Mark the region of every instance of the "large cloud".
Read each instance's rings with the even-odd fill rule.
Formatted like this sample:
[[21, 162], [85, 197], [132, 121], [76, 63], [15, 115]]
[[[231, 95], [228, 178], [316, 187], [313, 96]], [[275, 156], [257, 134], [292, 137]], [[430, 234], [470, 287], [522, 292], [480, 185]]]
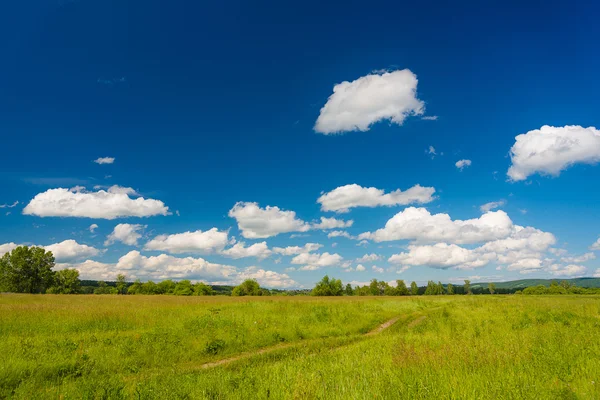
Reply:
[[100, 251], [93, 247], [84, 244], [80, 244], [74, 240], [70, 239], [62, 242], [46, 246], [43, 246], [46, 250], [52, 252], [56, 262], [59, 263], [66, 262], [70, 262], [98, 255]]
[[216, 227], [206, 231], [201, 231], [187, 232], [169, 235], [159, 235], [145, 244], [145, 250], [154, 250], [165, 251], [172, 254], [191, 253], [199, 253], [203, 254], [221, 251], [229, 242], [227, 231], [219, 231]]
[[291, 260], [292, 264], [300, 265], [304, 264], [305, 265], [299, 269], [302, 270], [314, 270], [339, 264], [343, 259], [338, 253], [332, 254], [326, 252], [321, 254], [313, 253], [303, 253], [298, 255]]
[[321, 209], [325, 211], [348, 212], [350, 208], [357, 207], [368, 207], [387, 206], [429, 203], [434, 200], [435, 189], [432, 187], [424, 187], [416, 185], [404, 191], [398, 189], [387, 194], [383, 190], [372, 187], [365, 187], [355, 184], [349, 184], [335, 189], [320, 196], [317, 201], [321, 205]]
[[106, 190], [101, 190], [94, 192], [85, 192], [80, 189], [73, 191], [62, 188], [48, 190], [35, 196], [23, 210], [23, 214], [44, 217], [81, 217], [88, 218], [113, 219], [123, 217], [146, 217], [158, 215], [169, 215], [169, 209], [162, 201], [140, 197], [134, 199], [128, 196], [132, 193], [132, 189], [114, 186]]
[[424, 103], [416, 97], [416, 93], [418, 81], [416, 75], [407, 69], [367, 75], [350, 82], [345, 81], [334, 86], [333, 93], [321, 110], [314, 129], [317, 133], [332, 134], [356, 130], [367, 131], [372, 124], [384, 120], [388, 120], [400, 126], [409, 115], [422, 115], [424, 111]]
[[587, 268], [583, 266], [571, 264], [564, 266], [557, 265], [553, 265], [548, 268], [548, 273], [549, 271], [552, 275], [561, 276], [583, 276], [587, 270]]
[[0, 244], [0, 257], [4, 255], [6, 253], [8, 253], [15, 249], [18, 245], [12, 242], [9, 242], [11, 243]]
[[506, 237], [511, 233], [513, 223], [506, 213], [502, 211], [490, 212], [484, 214], [478, 218], [467, 220], [452, 220], [448, 214], [431, 214], [424, 208], [410, 207], [398, 213], [387, 222], [385, 227], [374, 232], [367, 232], [359, 235], [359, 239], [369, 239], [378, 242], [398, 240], [411, 240], [417, 242], [444, 242], [460, 244], [484, 242]]
[[147, 226], [138, 224], [118, 224], [113, 230], [113, 232], [106, 237], [105, 246], [107, 246], [118, 241], [131, 246], [137, 246], [139, 240], [142, 236], [140, 232]]
[[390, 263], [398, 264], [407, 266], [425, 266], [444, 269], [446, 268], [469, 269], [481, 267], [487, 264], [494, 258], [494, 254], [483, 254], [453, 244], [437, 243], [438, 244], [421, 246], [413, 245], [409, 246], [409, 252], [402, 253], [394, 255], [389, 258]]
[[584, 128], [580, 126], [572, 126], [556, 127], [544, 125], [540, 128], [517, 136], [516, 141], [510, 151], [512, 163], [507, 174], [512, 181], [521, 181], [536, 173], [555, 176], [572, 165], [577, 163], [592, 164], [600, 161], [600, 132], [594, 127]]
[[229, 212], [229, 216], [236, 219], [238, 226], [244, 237], [249, 239], [262, 238], [267, 238], [281, 233], [292, 232], [304, 232], [310, 230], [310, 225], [296, 217], [295, 211], [285, 211], [275, 206], [268, 206], [262, 209], [257, 203], [243, 202], [237, 202]]
[[263, 241], [263, 242], [253, 244], [250, 246], [246, 247], [244, 242], [237, 242], [234, 246], [225, 250], [221, 251], [221, 254], [231, 258], [237, 259], [242, 258], [251, 257], [255, 257], [259, 259], [264, 259], [270, 256], [272, 252], [268, 247], [267, 243]]

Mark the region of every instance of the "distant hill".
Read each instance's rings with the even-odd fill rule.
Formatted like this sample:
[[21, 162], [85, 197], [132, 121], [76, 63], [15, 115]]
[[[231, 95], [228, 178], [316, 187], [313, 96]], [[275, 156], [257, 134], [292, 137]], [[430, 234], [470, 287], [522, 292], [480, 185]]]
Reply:
[[[527, 287], [541, 285], [548, 287], [550, 286], [551, 282], [555, 281], [559, 283], [564, 280], [577, 287], [592, 288], [600, 288], [600, 278], [583, 277], [585, 278], [563, 279], [526, 279], [503, 282], [494, 282], [494, 283], [498, 289], [507, 289], [512, 290], [523, 289]], [[482, 282], [480, 283], [472, 283], [471, 286], [473, 289], [478, 288], [486, 289], [489, 282]]]

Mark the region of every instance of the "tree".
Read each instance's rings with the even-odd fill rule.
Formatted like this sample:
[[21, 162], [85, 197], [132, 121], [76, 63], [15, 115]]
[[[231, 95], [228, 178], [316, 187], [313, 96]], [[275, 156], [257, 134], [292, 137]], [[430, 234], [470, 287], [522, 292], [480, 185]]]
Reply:
[[439, 280], [436, 289], [436, 294], [439, 295], [443, 295], [444, 293], [444, 289], [443, 285]]
[[313, 289], [310, 295], [317, 296], [341, 296], [343, 293], [343, 288], [341, 280], [333, 278], [329, 279], [328, 275], [325, 275], [320, 282], [319, 281]]
[[446, 288], [448, 296], [449, 295], [453, 295], [454, 293], [454, 289], [452, 284], [450, 283], [448, 283]]
[[21, 293], [44, 293], [54, 282], [54, 273], [53, 268], [55, 264], [55, 259], [51, 252], [39, 247], [20, 246], [5, 254], [0, 259], [0, 291], [16, 292]]
[[127, 294], [143, 294], [143, 285], [139, 279], [137, 279], [132, 285], [127, 288]]
[[205, 296], [214, 295], [214, 291], [213, 291], [212, 287], [202, 282], [199, 282], [194, 285], [194, 293], [192, 294], [199, 296]]
[[174, 295], [185, 296], [189, 296], [193, 294], [194, 290], [193, 288], [190, 280], [182, 280], [177, 283], [173, 292]]
[[490, 294], [494, 294], [495, 292], [496, 286], [495, 284], [490, 282], [489, 284], [488, 282], [488, 289], [490, 293]]
[[415, 281], [411, 282], [411, 295], [418, 295], [419, 293], [419, 288]]
[[103, 281], [98, 281], [98, 287], [94, 290], [94, 294], [117, 294], [118, 290], [114, 287], [109, 286]]
[[427, 295], [433, 295], [437, 294], [437, 286], [434, 281], [430, 280], [428, 283], [424, 294]]
[[263, 294], [260, 287], [259, 283], [254, 279], [247, 279], [240, 285], [235, 287], [232, 292], [232, 296], [260, 296]]
[[157, 284], [157, 293], [160, 294], [172, 294], [175, 289], [176, 285], [176, 283], [171, 280], [164, 280], [166, 281], [162, 281]]
[[117, 276], [116, 283], [116, 287], [119, 295], [120, 294], [125, 294], [126, 290], [126, 275], [124, 274], [118, 274]]
[[350, 283], [349, 282], [346, 286], [345, 290], [345, 294], [348, 296], [350, 296], [354, 295], [354, 291]]
[[396, 287], [397, 295], [404, 296], [409, 294], [409, 292], [404, 280], [396, 280]]
[[75, 269], [64, 269], [56, 272], [54, 278], [54, 285], [48, 289], [47, 293], [58, 294], [75, 294], [80, 292], [81, 287], [81, 283], [79, 277], [79, 271]]
[[464, 290], [465, 294], [472, 294], [470, 286], [470, 280], [464, 280]]

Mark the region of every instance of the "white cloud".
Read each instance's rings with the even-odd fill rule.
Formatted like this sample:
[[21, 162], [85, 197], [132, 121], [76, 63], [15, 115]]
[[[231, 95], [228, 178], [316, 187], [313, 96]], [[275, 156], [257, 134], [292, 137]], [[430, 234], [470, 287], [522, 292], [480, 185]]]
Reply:
[[115, 226], [112, 233], [108, 235], [104, 245], [108, 246], [118, 241], [130, 246], [138, 246], [138, 241], [143, 235], [139, 232], [146, 228], [146, 225], [136, 224], [131, 224], [123, 223]]
[[443, 269], [449, 268], [464, 269], [470, 269], [485, 266], [495, 255], [483, 254], [452, 244], [438, 243], [434, 245], [417, 246], [415, 245], [409, 245], [409, 251], [391, 256], [388, 261], [391, 263], [408, 266], [424, 266]]
[[323, 267], [327, 267], [336, 265], [340, 264], [343, 259], [338, 253], [332, 254], [326, 252], [321, 254], [315, 253], [303, 253], [296, 256], [291, 260], [291, 264], [299, 265], [306, 264], [298, 270], [314, 270], [319, 269]]
[[310, 225], [296, 217], [295, 211], [285, 211], [275, 206], [268, 206], [262, 209], [257, 203], [243, 202], [237, 202], [229, 212], [229, 216], [236, 219], [239, 228], [245, 238], [251, 239], [272, 237], [281, 233], [294, 232], [304, 232], [310, 230]]
[[590, 246], [590, 250], [599, 251], [600, 251], [600, 237], [595, 243]]
[[510, 271], [518, 271], [523, 274], [539, 271], [543, 268], [542, 260], [537, 258], [522, 258], [508, 265], [506, 269]]
[[[147, 217], [157, 215], [168, 215], [169, 211], [162, 201], [140, 197], [133, 199], [120, 187], [114, 186], [107, 191], [101, 190], [94, 192], [73, 192], [65, 188], [50, 189], [45, 192], [37, 194], [23, 210], [23, 214], [44, 217], [76, 217], [110, 219], [122, 217]], [[133, 189], [127, 188], [130, 194]]]
[[367, 232], [359, 235], [358, 239], [369, 239], [377, 242], [399, 240], [412, 240], [416, 242], [444, 242], [460, 244], [483, 242], [506, 237], [510, 234], [513, 226], [512, 221], [504, 211], [487, 212], [478, 218], [467, 220], [452, 220], [448, 214], [431, 214], [424, 208], [409, 207], [398, 213], [387, 222], [384, 228], [373, 233]]
[[19, 201], [15, 201], [14, 203], [10, 204], [2, 204], [1, 203], [0, 208], [12, 208], [16, 207], [19, 203]]
[[340, 237], [344, 237], [350, 239], [354, 239], [354, 237], [347, 232], [345, 231], [333, 231], [327, 234], [328, 238]]
[[496, 209], [502, 207], [506, 204], [506, 200], [501, 200], [497, 201], [491, 202], [481, 205], [480, 207], [480, 211], [484, 213], [488, 212], [494, 209]]
[[244, 242], [239, 242], [230, 248], [225, 250], [221, 251], [221, 254], [231, 258], [238, 259], [240, 258], [255, 257], [262, 260], [270, 256], [272, 252], [268, 247], [267, 243], [264, 241], [262, 242], [253, 244], [250, 246], [246, 247]]
[[98, 227], [98, 225], [96, 224], [91, 224], [88, 229], [92, 233], [96, 232], [95, 231]]
[[521, 181], [536, 173], [544, 175], [557, 176], [564, 170], [577, 163], [592, 164], [600, 162], [600, 132], [594, 127], [584, 128], [580, 126], [573, 126], [555, 127], [546, 125], [538, 129], [516, 136], [516, 140], [510, 151], [512, 164], [509, 169], [507, 174], [511, 181]]
[[465, 168], [471, 166], [472, 162], [472, 161], [467, 159], [463, 159], [456, 162], [455, 165], [458, 169], [462, 171]]
[[378, 255], [373, 253], [374, 254], [366, 254], [356, 260], [356, 262], [362, 263], [378, 261], [382, 258]]
[[372, 266], [372, 270], [377, 273], [381, 273], [380, 274], [384, 273], [384, 269], [376, 266]]
[[325, 134], [332, 134], [355, 130], [368, 131], [371, 125], [382, 120], [387, 120], [400, 126], [409, 115], [423, 115], [425, 107], [424, 103], [416, 97], [416, 93], [418, 81], [416, 75], [407, 69], [377, 74], [369, 74], [351, 82], [346, 81], [334, 86], [333, 93], [323, 107], [314, 127], [314, 131]]
[[425, 116], [421, 117], [422, 120], [426, 120], [435, 121], [439, 119], [440, 118], [436, 115], [432, 116]]
[[273, 250], [276, 253], [281, 254], [286, 256], [302, 254], [303, 253], [309, 253], [317, 250], [324, 245], [317, 243], [306, 243], [303, 247], [297, 246], [289, 246], [284, 248], [278, 247], [274, 247]]
[[590, 252], [584, 254], [580, 256], [565, 257], [561, 258], [561, 262], [563, 262], [569, 264], [577, 264], [585, 262], [596, 259], [596, 257], [594, 253]]
[[358, 266], [357, 264], [356, 271], [361, 272], [366, 270], [366, 268], [361, 264], [359, 264]]
[[583, 276], [587, 270], [587, 268], [583, 266], [570, 264], [566, 266], [553, 265], [548, 268], [548, 273], [549, 271], [552, 275], [561, 276]]
[[113, 164], [115, 160], [115, 158], [111, 157], [101, 157], [97, 159], [92, 162], [102, 165], [103, 164]]
[[312, 223], [311, 226], [312, 229], [319, 229], [326, 230], [331, 229], [351, 227], [354, 221], [352, 220], [346, 221], [334, 218], [321, 217], [319, 223]]
[[389, 206], [415, 204], [415, 203], [422, 204], [429, 203], [435, 199], [434, 194], [436, 190], [432, 187], [425, 187], [418, 185], [413, 186], [405, 191], [398, 189], [387, 194], [383, 190], [372, 187], [365, 187], [355, 184], [349, 184], [335, 189], [320, 196], [317, 201], [320, 204], [323, 211], [334, 211], [342, 213], [348, 212], [350, 208], [359, 207], [366, 207]]
[[251, 266], [240, 272], [237, 277], [237, 280], [241, 282], [246, 279], [256, 279], [262, 287], [273, 288], [288, 288], [297, 287], [301, 286], [286, 274], [265, 270], [255, 266]]
[[80, 244], [71, 239], [61, 242], [46, 246], [43, 246], [46, 251], [51, 251], [57, 263], [67, 262], [71, 262], [100, 254], [99, 250], [93, 247], [84, 244]]
[[216, 227], [206, 231], [198, 230], [194, 232], [186, 232], [177, 234], [165, 235], [159, 235], [145, 244], [145, 250], [159, 250], [174, 254], [187, 253], [209, 253], [222, 251], [229, 242], [227, 231], [219, 231]]
[[8, 253], [15, 249], [18, 245], [12, 242], [8, 243], [2, 244], [0, 246], [0, 257], [7, 253]]

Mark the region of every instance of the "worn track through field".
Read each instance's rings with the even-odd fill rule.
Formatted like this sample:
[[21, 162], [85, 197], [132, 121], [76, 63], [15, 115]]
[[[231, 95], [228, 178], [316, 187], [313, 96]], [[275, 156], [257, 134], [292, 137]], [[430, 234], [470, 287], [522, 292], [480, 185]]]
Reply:
[[[287, 344], [282, 344], [264, 348], [256, 351], [243, 353], [236, 356], [200, 365], [199, 368], [206, 369], [228, 364], [236, 361], [254, 356], [261, 355], [296, 346], [300, 343], [289, 343]], [[401, 317], [397, 316], [387, 321], [362, 336], [369, 337], [378, 334], [390, 327], [398, 321]], [[422, 320], [426, 317], [423, 316], [410, 323], [413, 324], [417, 321]]]

